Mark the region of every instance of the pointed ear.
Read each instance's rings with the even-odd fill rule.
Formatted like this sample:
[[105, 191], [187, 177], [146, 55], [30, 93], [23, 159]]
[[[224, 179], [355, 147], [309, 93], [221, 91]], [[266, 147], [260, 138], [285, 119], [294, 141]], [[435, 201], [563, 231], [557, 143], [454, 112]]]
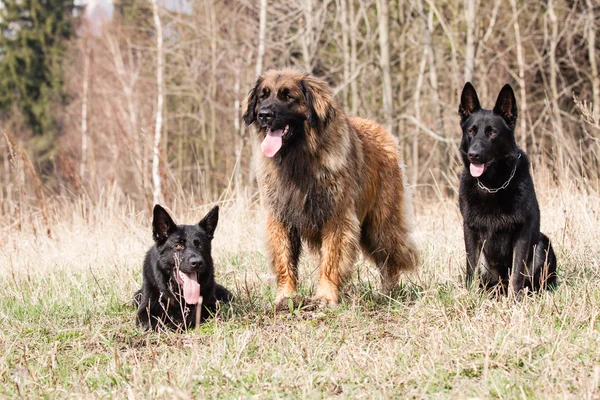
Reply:
[[205, 231], [209, 236], [212, 240], [213, 235], [218, 223], [219, 213], [219, 205], [213, 207], [199, 223], [198, 225], [205, 230]]
[[458, 112], [461, 118], [461, 122], [463, 122], [471, 115], [475, 112], [481, 109], [480, 103], [475, 89], [471, 83], [467, 82], [464, 87], [461, 96], [461, 101]]
[[259, 76], [254, 86], [250, 91], [248, 95], [244, 101], [242, 109], [244, 110], [242, 117], [244, 121], [248, 126], [252, 124], [256, 119], [257, 111], [256, 109], [258, 101], [259, 88], [263, 81], [263, 77]]
[[503, 117], [511, 129], [515, 127], [518, 114], [516, 99], [512, 87], [507, 83], [501, 90], [499, 94], [495, 105], [493, 111], [496, 114]]
[[176, 225], [170, 216], [164, 208], [157, 204], [154, 208], [153, 213], [153, 219], [152, 223], [153, 229], [153, 237], [155, 241], [162, 241], [166, 239], [175, 229]]
[[314, 128], [320, 127], [323, 128], [336, 117], [336, 110], [334, 104], [333, 95], [329, 87], [325, 81], [311, 76], [305, 76], [300, 82], [300, 84], [304, 98], [305, 104], [308, 110], [307, 119], [310, 126]]

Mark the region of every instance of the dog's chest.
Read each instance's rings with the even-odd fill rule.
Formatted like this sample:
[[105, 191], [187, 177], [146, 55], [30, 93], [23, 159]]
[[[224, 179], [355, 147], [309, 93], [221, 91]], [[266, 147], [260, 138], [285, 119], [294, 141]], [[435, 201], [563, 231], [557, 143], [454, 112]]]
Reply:
[[330, 217], [333, 206], [333, 198], [330, 192], [316, 181], [309, 184], [299, 186], [291, 185], [287, 187], [283, 187], [278, 191], [273, 191], [266, 197], [270, 207], [281, 221], [286, 225], [296, 227], [299, 231], [308, 233], [312, 232], [316, 233], [320, 232], [327, 219]]
[[289, 177], [283, 176], [276, 170], [263, 174], [261, 185], [263, 189], [264, 199], [268, 208], [272, 211], [278, 220], [288, 227], [293, 227], [301, 232], [305, 236], [319, 236], [322, 229], [327, 220], [333, 216], [341, 198], [341, 190], [334, 184], [335, 180], [329, 179], [315, 175], [302, 177], [302, 179], [289, 179]]

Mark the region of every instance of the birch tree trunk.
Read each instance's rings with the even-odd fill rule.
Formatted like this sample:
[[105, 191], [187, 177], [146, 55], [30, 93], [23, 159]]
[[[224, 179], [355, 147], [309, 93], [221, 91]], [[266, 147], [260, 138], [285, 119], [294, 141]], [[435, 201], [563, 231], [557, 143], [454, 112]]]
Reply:
[[564, 167], [562, 146], [555, 145], [559, 143], [564, 143], [563, 137], [564, 133], [558, 100], [559, 95], [558, 93], [557, 76], [558, 66], [556, 60], [556, 49], [558, 42], [558, 20], [554, 10], [554, 0], [548, 0], [548, 14], [551, 28], [550, 51], [549, 49], [550, 74], [551, 102], [552, 107], [555, 147], [558, 154], [556, 165], [556, 171], [565, 171]]
[[[432, 36], [434, 31], [433, 10], [430, 6], [427, 18], [427, 22], [425, 30], [425, 39], [430, 61], [429, 66], [429, 76], [430, 80], [432, 101], [434, 108], [434, 116], [436, 129], [438, 133], [446, 137], [448, 134], [444, 128], [444, 114], [439, 94], [437, 57], [434, 49]], [[453, 145], [449, 143], [443, 143], [441, 153], [439, 158], [438, 167], [439, 173], [449, 166], [450, 157], [453, 153], [449, 146]], [[423, 11], [423, 17], [425, 17], [424, 10]]]
[[465, 54], [465, 67], [464, 78], [465, 82], [472, 81], [473, 77], [474, 69], [475, 47], [475, 0], [465, 0], [465, 15], [467, 28], [467, 32]]
[[[350, 51], [348, 42], [349, 30], [349, 26], [351, 22], [348, 20], [347, 11], [347, 0], [339, 0], [338, 4], [340, 12], [339, 18], [341, 27], [342, 37], [343, 66], [343, 82], [348, 82], [350, 75]], [[345, 84], [342, 90], [342, 107], [347, 109], [348, 103], [348, 90]]]
[[81, 160], [79, 173], [82, 186], [83, 186], [85, 172], [86, 170], [88, 150], [88, 103], [89, 81], [89, 74], [91, 51], [87, 38], [84, 38], [84, 61], [83, 72], [82, 95], [81, 124]]
[[556, 59], [556, 48], [558, 44], [558, 19], [554, 11], [554, 0], [548, 0], [548, 12], [551, 29], [551, 35], [549, 56], [550, 68], [550, 84], [552, 95], [552, 99], [551, 99], [554, 116], [556, 124], [555, 127], [559, 132], [562, 137], [563, 131], [562, 116], [561, 116], [558, 102], [559, 92], [558, 94], [557, 75], [558, 67]]
[[159, 161], [160, 145], [162, 129], [163, 91], [163, 35], [162, 26], [159, 14], [157, 0], [152, 0], [153, 15], [156, 34], [156, 43], [157, 59], [156, 72], [157, 98], [155, 124], [155, 130], [153, 148], [152, 171], [153, 193], [153, 200], [154, 204], [160, 203], [162, 197], [160, 171], [159, 170]]
[[313, 28], [313, 7], [312, 0], [304, 0], [304, 10], [305, 30], [302, 36], [301, 43], [302, 41], [302, 49], [303, 55], [304, 67], [307, 73], [312, 73], [312, 57], [311, 53]]
[[[265, 50], [266, 20], [267, 22], [267, 0], [260, 0], [259, 23], [259, 38], [256, 63], [256, 78], [261, 75], [263, 67], [263, 62]], [[259, 155], [258, 144], [256, 140], [251, 140], [251, 145], [252, 153], [251, 151], [250, 169], [248, 176], [248, 183], [251, 187], [256, 180], [256, 173], [259, 161], [258, 160]], [[262, 197], [260, 197], [261, 204], [262, 206]]]
[[596, 25], [595, 20], [594, 5], [592, 0], [586, 0], [588, 11], [588, 21], [587, 34], [588, 54], [590, 63], [592, 84], [593, 104], [593, 114], [596, 120], [600, 119], [600, 78], [598, 68], [598, 59], [596, 53]]
[[257, 52], [256, 69], [256, 74], [257, 78], [262, 72], [265, 49], [266, 19], [267, 19], [267, 0], [260, 0], [259, 23], [259, 39]]
[[[415, 109], [414, 111], [416, 120], [420, 122], [421, 118], [420, 111], [420, 98], [424, 77], [426, 65], [428, 58], [428, 50], [426, 47], [422, 57], [419, 69], [419, 73], [415, 87], [415, 90], [413, 98], [413, 102]], [[416, 186], [418, 182], [419, 170], [419, 129], [417, 125], [414, 131], [412, 147], [412, 160], [413, 164], [412, 185]]]
[[216, 180], [212, 175], [216, 170], [216, 147], [217, 113], [216, 109], [217, 105], [217, 69], [218, 57], [217, 40], [219, 33], [217, 29], [217, 19], [215, 13], [215, 4], [213, 0], [209, 0], [208, 5], [210, 32], [211, 70], [211, 74], [210, 89], [209, 93], [210, 97], [210, 135], [208, 144], [210, 157], [208, 167], [205, 171], [205, 176], [207, 180], [207, 186], [211, 196], [217, 193]]
[[[357, 63], [357, 48], [356, 27], [357, 23], [355, 19], [355, 9], [353, 0], [348, 0], [348, 7], [350, 22], [350, 30], [349, 34], [350, 38], [350, 74], [352, 74], [356, 71]], [[356, 115], [358, 111], [358, 83], [356, 79], [352, 79], [350, 86], [350, 94], [352, 101], [351, 111], [351, 115]]]
[[385, 127], [387, 131], [394, 135], [393, 124], [393, 109], [392, 86], [390, 67], [389, 34], [389, 13], [388, 0], [377, 0], [378, 23], [380, 52], [380, 68], [382, 72], [382, 85], [383, 107], [385, 123]]
[[526, 86], [525, 79], [525, 63], [523, 53], [523, 48], [521, 38], [516, 0], [510, 0], [513, 16], [514, 23], [513, 25], [515, 34], [515, 38], [517, 54], [518, 72], [520, 92], [520, 102], [519, 106], [520, 114], [520, 144], [523, 149], [526, 149], [527, 127], [527, 120], [526, 116], [528, 111], [527, 106]]

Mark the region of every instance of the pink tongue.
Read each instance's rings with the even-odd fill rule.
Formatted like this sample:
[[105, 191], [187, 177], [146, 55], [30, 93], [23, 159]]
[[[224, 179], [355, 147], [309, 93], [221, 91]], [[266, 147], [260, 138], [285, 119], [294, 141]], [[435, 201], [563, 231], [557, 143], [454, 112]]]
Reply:
[[471, 163], [470, 166], [470, 172], [473, 177], [478, 177], [482, 175], [485, 169], [485, 164], [481, 164]]
[[270, 158], [274, 156], [278, 152], [282, 146], [283, 129], [278, 129], [280, 130], [273, 131], [269, 128], [267, 131], [267, 135], [261, 144], [261, 149], [264, 155]]
[[179, 276], [183, 282], [183, 292], [186, 303], [191, 304], [197, 304], [199, 299], [200, 293], [200, 286], [197, 280], [197, 273], [195, 272], [188, 274], [179, 271]]

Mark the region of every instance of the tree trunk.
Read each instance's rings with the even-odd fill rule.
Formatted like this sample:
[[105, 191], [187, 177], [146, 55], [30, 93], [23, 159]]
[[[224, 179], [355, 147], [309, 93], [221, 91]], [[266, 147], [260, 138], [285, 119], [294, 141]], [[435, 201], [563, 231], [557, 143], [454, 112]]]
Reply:
[[[356, 30], [355, 9], [353, 0], [348, 0], [348, 6], [350, 22], [351, 25], [349, 34], [350, 38], [350, 74], [354, 74], [356, 70], [357, 66], [357, 45]], [[352, 79], [350, 86], [350, 94], [352, 103], [351, 110], [351, 115], [356, 115], [358, 111], [358, 84], [357, 79]]]
[[[434, 29], [433, 20], [433, 10], [431, 7], [427, 18], [427, 22], [425, 30], [425, 39], [430, 61], [429, 64], [429, 74], [431, 89], [431, 94], [434, 111], [433, 113], [437, 132], [446, 138], [448, 134], [444, 128], [444, 117], [443, 108], [440, 100], [438, 80], [438, 69], [437, 60], [432, 38]], [[443, 143], [441, 151], [438, 160], [438, 169], [439, 173], [438, 180], [442, 177], [441, 173], [450, 168], [450, 157], [453, 153], [449, 147], [453, 145], [449, 143]]]
[[556, 60], [556, 48], [558, 44], [558, 20], [554, 10], [554, 0], [548, 0], [548, 13], [551, 29], [551, 33], [549, 57], [550, 67], [550, 76], [551, 100], [553, 119], [555, 145], [554, 147], [558, 153], [558, 157], [556, 161], [556, 171], [564, 171], [563, 155], [562, 146], [558, 143], [564, 143], [563, 138], [564, 134], [561, 114], [558, 102], [559, 93], [558, 92], [557, 76], [558, 66]]
[[[347, 14], [347, 0], [339, 0], [338, 2], [340, 14], [339, 17], [341, 27], [342, 39], [343, 65], [343, 82], [348, 82], [350, 77], [350, 51], [348, 42], [349, 30], [349, 22]], [[346, 84], [342, 90], [342, 107], [347, 110], [348, 104], [348, 90]]]
[[473, 77], [474, 69], [475, 43], [475, 17], [476, 7], [475, 0], [465, 0], [465, 15], [467, 28], [467, 32], [465, 54], [465, 67], [464, 78], [465, 82], [472, 81]]
[[[419, 73], [415, 87], [413, 99], [415, 118], [419, 121], [421, 120], [420, 109], [420, 98], [424, 77], [426, 65], [428, 58], [428, 49], [425, 47], [422, 57], [419, 69]], [[412, 147], [412, 160], [413, 164], [412, 185], [416, 186], [418, 182], [419, 170], [419, 129], [417, 125], [414, 131]]]
[[586, 0], [588, 11], [588, 26], [587, 30], [588, 42], [587, 40], [589, 57], [591, 72], [593, 103], [593, 114], [596, 120], [600, 120], [600, 78], [598, 68], [598, 59], [596, 53], [596, 25], [595, 20], [594, 5], [592, 0]]
[[82, 85], [82, 97], [81, 120], [81, 157], [80, 170], [79, 172], [81, 184], [83, 186], [87, 162], [88, 150], [88, 103], [89, 81], [89, 74], [91, 51], [87, 38], [83, 38], [84, 50], [83, 82]]
[[385, 125], [384, 125], [387, 131], [394, 135], [393, 124], [393, 109], [392, 86], [390, 67], [389, 32], [389, 15], [388, 0], [377, 0], [378, 22], [380, 53], [380, 68], [382, 72], [382, 88], [383, 106]]
[[155, 28], [156, 32], [156, 47], [157, 57], [156, 73], [157, 95], [157, 99], [155, 123], [155, 130], [153, 148], [152, 171], [153, 193], [153, 203], [156, 204], [160, 203], [162, 197], [161, 184], [161, 180], [159, 168], [160, 154], [160, 146], [162, 129], [163, 93], [163, 35], [162, 26], [159, 14], [157, 0], [152, 0], [152, 4]]
[[256, 69], [256, 76], [258, 77], [262, 73], [265, 48], [266, 21], [267, 17], [267, 0], [260, 0], [259, 21], [259, 39], [257, 52]]
[[304, 0], [305, 5], [304, 10], [305, 30], [302, 36], [302, 49], [303, 55], [304, 67], [307, 73], [312, 73], [312, 59], [311, 52], [312, 42], [311, 38], [313, 33], [313, 7], [312, 0]]
[[526, 143], [527, 135], [527, 127], [526, 123], [527, 119], [526, 117], [528, 109], [527, 108], [526, 86], [525, 79], [525, 63], [523, 55], [523, 51], [520, 30], [516, 0], [510, 0], [514, 22], [513, 27], [514, 27], [517, 55], [519, 83], [520, 89], [520, 102], [519, 106], [520, 114], [520, 144], [523, 149], [527, 149]]

